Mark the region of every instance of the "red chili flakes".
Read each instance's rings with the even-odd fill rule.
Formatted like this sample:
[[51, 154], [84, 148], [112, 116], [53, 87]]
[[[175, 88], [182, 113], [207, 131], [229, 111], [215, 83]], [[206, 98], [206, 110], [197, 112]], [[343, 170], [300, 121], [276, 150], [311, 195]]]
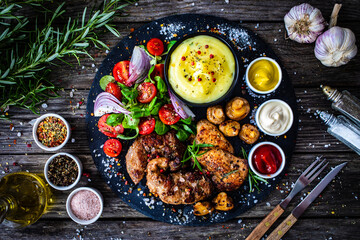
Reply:
[[173, 206], [172, 210], [173, 212], [177, 212], [177, 211]]
[[184, 56], [182, 56], [181, 60], [184, 61], [186, 60], [186, 57]]
[[250, 44], [249, 46], [249, 50], [252, 50], [252, 48]]
[[110, 168], [112, 168], [112, 165], [109, 165]]
[[17, 140], [15, 138], [13, 141], [14, 146], [15, 145], [17, 144]]
[[128, 185], [128, 181], [125, 181], [125, 185]]
[[214, 57], [214, 55], [212, 54], [210, 54], [210, 59], [213, 59]]
[[13, 130], [14, 128], [14, 124], [11, 123], [10, 126], [10, 130]]
[[201, 52], [201, 51], [197, 51], [197, 52], [200, 56]]
[[13, 166], [18, 166], [19, 164], [17, 162], [13, 162]]
[[84, 176], [88, 178], [90, 177], [90, 174], [88, 173], [83, 173], [83, 177]]
[[29, 149], [32, 145], [31, 144], [27, 144], [27, 146]]
[[209, 48], [209, 45], [205, 45], [205, 49]]
[[210, 172], [208, 171], [205, 173], [208, 175], [210, 175]]
[[131, 27], [130, 32], [134, 32], [134, 30], [136, 29], [132, 28]]

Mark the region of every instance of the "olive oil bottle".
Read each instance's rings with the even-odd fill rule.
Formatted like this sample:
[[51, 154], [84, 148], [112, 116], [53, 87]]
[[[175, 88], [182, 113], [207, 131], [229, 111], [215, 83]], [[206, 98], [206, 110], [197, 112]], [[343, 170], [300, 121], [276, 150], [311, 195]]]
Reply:
[[15, 172], [17, 173], [12, 173], [5, 176], [0, 180], [0, 223], [12, 227], [24, 227], [34, 223], [44, 214], [51, 199], [51, 193], [50, 188], [40, 176], [32, 173], [22, 172]]

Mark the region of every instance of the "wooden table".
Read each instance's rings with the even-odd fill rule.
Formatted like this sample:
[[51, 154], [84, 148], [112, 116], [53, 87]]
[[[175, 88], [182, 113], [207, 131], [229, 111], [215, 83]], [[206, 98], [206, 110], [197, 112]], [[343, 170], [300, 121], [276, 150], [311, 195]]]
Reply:
[[[129, 207], [114, 194], [97, 172], [88, 147], [85, 126], [86, 103], [77, 108], [77, 103], [87, 99], [88, 92], [97, 69], [106, 55], [105, 51], [92, 50], [95, 62], [84, 58], [79, 67], [74, 59], [69, 58], [75, 67], [63, 65], [59, 68], [55, 67], [51, 77], [52, 81], [64, 88], [60, 98], [46, 102], [48, 106], [41, 113], [52, 112], [60, 114], [67, 119], [73, 128], [72, 140], [61, 150], [77, 155], [83, 163], [84, 171], [90, 174], [89, 178], [83, 177], [79, 186], [90, 186], [99, 189], [105, 198], [104, 214], [96, 223], [85, 227], [75, 223], [66, 215], [65, 202], [69, 192], [54, 191], [54, 201], [46, 214], [36, 223], [30, 227], [16, 230], [3, 227], [0, 233], [0, 239], [71, 239], [75, 238], [102, 239], [244, 239], [261, 220], [283, 198], [287, 195], [287, 191], [303, 169], [317, 157], [326, 158], [332, 167], [347, 160], [348, 165], [312, 205], [290, 231], [285, 235], [284, 239], [358, 239], [357, 233], [360, 226], [359, 181], [360, 157], [326, 132], [326, 128], [314, 114], [315, 109], [330, 110], [330, 104], [322, 94], [319, 85], [326, 84], [341, 89], [347, 89], [360, 98], [360, 54], [347, 65], [337, 68], [325, 68], [315, 57], [313, 52], [314, 44], [301, 44], [285, 39], [284, 16], [298, 1], [212, 1], [172, 0], [162, 1], [142, 0], [127, 9], [129, 16], [115, 19], [116, 24], [123, 37], [130, 33], [132, 28], [137, 28], [152, 20], [179, 13], [198, 13], [215, 15], [234, 21], [252, 30], [268, 43], [279, 57], [291, 78], [298, 100], [298, 109], [300, 116], [298, 136], [296, 148], [286, 175], [278, 186], [264, 201], [260, 202], [251, 210], [228, 222], [205, 227], [186, 227], [153, 221]], [[41, 173], [45, 162], [52, 153], [45, 152], [33, 143], [31, 126], [28, 122], [36, 117], [28, 111], [11, 108], [9, 114], [13, 115], [12, 122], [0, 120], [0, 176], [4, 176], [5, 172], [27, 171]], [[360, 36], [360, 15], [359, 0], [349, 0], [344, 3], [341, 11], [338, 25], [352, 29], [359, 42]], [[76, 17], [88, 3], [80, 0], [67, 2], [67, 16]], [[326, 19], [330, 16], [334, 1], [311, 1], [313, 6], [320, 8]], [[120, 39], [109, 33], [102, 36], [102, 40], [112, 48]], [[314, 185], [313, 184], [293, 200], [284, 216], [288, 215], [290, 211]], [[14, 124], [14, 130], [10, 131], [10, 124]], [[21, 137], [16, 136], [21, 131]], [[69, 96], [73, 90], [73, 97]]]

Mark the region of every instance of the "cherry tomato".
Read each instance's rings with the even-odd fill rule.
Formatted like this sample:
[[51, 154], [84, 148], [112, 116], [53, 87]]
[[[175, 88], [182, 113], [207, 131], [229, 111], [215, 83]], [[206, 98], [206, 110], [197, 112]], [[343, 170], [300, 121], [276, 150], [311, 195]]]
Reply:
[[160, 76], [161, 79], [164, 80], [164, 64], [156, 64], [154, 69], [152, 73], [151, 74], [151, 79], [154, 79], [156, 75], [157, 76]]
[[120, 154], [122, 149], [122, 145], [120, 141], [116, 139], [110, 139], [105, 142], [103, 147], [104, 153], [110, 157], [116, 157]]
[[282, 161], [282, 159], [280, 151], [275, 147], [271, 145], [263, 145], [261, 146], [255, 150], [253, 157], [253, 162], [255, 166], [255, 167], [260, 173], [265, 174], [272, 174], [276, 172], [280, 166]]
[[122, 125], [121, 124], [113, 127], [107, 124], [106, 121], [110, 114], [105, 114], [99, 119], [98, 124], [99, 131], [106, 135], [106, 136], [113, 137], [117, 137], [118, 134], [122, 134], [124, 131], [124, 129]]
[[111, 82], [107, 84], [105, 91], [112, 94], [113, 95], [119, 100], [121, 101], [122, 97], [121, 89], [120, 88], [116, 83], [112, 82]]
[[154, 118], [152, 117], [144, 117], [146, 118], [141, 118], [141, 120], [138, 126], [139, 128], [139, 134], [143, 135], [147, 135], [153, 132], [155, 128], [155, 124], [156, 122]]
[[157, 90], [154, 84], [149, 82], [144, 82], [140, 84], [137, 89], [139, 93], [137, 99], [140, 103], [148, 103], [156, 96], [157, 92]]
[[127, 82], [129, 78], [129, 66], [130, 62], [128, 61], [120, 61], [114, 66], [113, 71], [113, 75], [116, 81], [120, 82], [121, 83], [126, 85]]
[[157, 56], [161, 55], [164, 51], [164, 46], [163, 41], [157, 38], [151, 38], [153, 39], [149, 40], [146, 46], [150, 54]]
[[162, 122], [167, 125], [172, 125], [176, 123], [180, 120], [180, 116], [176, 113], [172, 104], [166, 104], [160, 108], [159, 113], [159, 117]]

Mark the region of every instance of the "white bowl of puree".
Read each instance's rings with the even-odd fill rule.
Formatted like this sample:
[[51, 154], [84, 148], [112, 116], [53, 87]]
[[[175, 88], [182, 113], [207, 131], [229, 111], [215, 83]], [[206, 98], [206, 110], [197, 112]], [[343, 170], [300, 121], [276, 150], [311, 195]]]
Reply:
[[202, 32], [188, 35], [176, 43], [171, 49], [165, 61], [165, 79], [169, 87], [175, 95], [190, 106], [209, 106], [221, 101], [229, 94], [230, 94], [236, 83], [238, 78], [238, 61], [235, 53], [230, 44], [219, 36], [211, 33]]
[[256, 112], [255, 119], [257, 125], [261, 131], [268, 135], [273, 136], [279, 136], [285, 134], [291, 127], [293, 123], [293, 114], [292, 110], [289, 105], [285, 102], [281, 100], [277, 99], [273, 99], [267, 101], [260, 105], [260, 106]]
[[282, 71], [279, 65], [274, 59], [266, 57], [261, 57], [252, 61], [247, 68], [245, 76], [246, 83], [250, 89], [254, 92], [261, 94], [267, 94], [272, 92], [276, 90], [279, 86], [281, 82], [282, 78]]

